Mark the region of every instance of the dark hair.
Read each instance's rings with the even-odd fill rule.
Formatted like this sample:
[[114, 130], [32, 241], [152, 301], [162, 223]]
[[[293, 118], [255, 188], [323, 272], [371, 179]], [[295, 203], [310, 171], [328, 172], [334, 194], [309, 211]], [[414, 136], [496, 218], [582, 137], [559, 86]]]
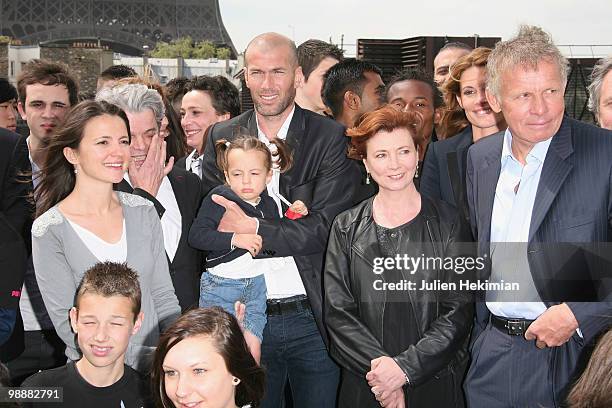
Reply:
[[37, 216], [42, 214], [69, 195], [74, 188], [76, 180], [73, 166], [65, 157], [63, 151], [65, 147], [77, 149], [83, 137], [84, 128], [90, 120], [103, 115], [116, 116], [122, 119], [126, 127], [129, 138], [130, 133], [129, 122], [125, 113], [119, 107], [105, 102], [89, 101], [83, 101], [72, 108], [67, 114], [63, 123], [50, 138], [44, 140], [45, 159], [39, 175], [40, 181], [34, 192], [35, 200], [37, 204]]
[[311, 73], [315, 70], [322, 60], [328, 57], [341, 61], [344, 59], [343, 51], [336, 46], [336, 45], [315, 39], [309, 39], [298, 46], [297, 51], [298, 65], [301, 66], [305, 81], [307, 81]]
[[451, 66], [448, 78], [441, 87], [443, 93], [444, 103], [444, 108], [440, 122], [440, 129], [443, 129], [444, 135], [437, 135], [439, 136], [450, 137], [458, 133], [469, 124], [464, 111], [457, 100], [461, 92], [460, 80], [464, 71], [474, 66], [479, 67], [486, 67], [489, 56], [491, 52], [491, 48], [480, 47], [461, 57]]
[[75, 77], [66, 65], [59, 63], [38, 59], [33, 59], [24, 66], [21, 73], [18, 78], [17, 87], [19, 95], [19, 99], [24, 109], [26, 109], [26, 89], [28, 85], [38, 84], [47, 85], [64, 85], [68, 91], [69, 101], [72, 106], [78, 103], [79, 86]]
[[382, 76], [382, 71], [379, 67], [369, 62], [350, 58], [344, 60], [330, 68], [326, 73], [322, 90], [322, 98], [325, 105], [329, 107], [334, 117], [338, 117], [342, 113], [344, 96], [347, 91], [352, 91], [361, 97], [365, 84], [367, 81], [364, 74], [366, 72], [372, 72]]
[[138, 84], [144, 85], [148, 88], [156, 91], [161, 97], [164, 107], [164, 115], [168, 121], [169, 134], [166, 138], [166, 160], [173, 156], [177, 160], [187, 154], [188, 148], [186, 142], [186, 137], [183, 129], [180, 123], [180, 119], [178, 115], [174, 110], [170, 102], [166, 96], [163, 87], [158, 83], [136, 76], [123, 78], [116, 83], [114, 87], [119, 87], [123, 85]]
[[16, 88], [5, 78], [0, 78], [0, 103], [2, 103], [13, 100], [16, 100], [18, 96]]
[[138, 75], [134, 69], [128, 66], [124, 65], [113, 65], [101, 72], [99, 76], [101, 78], [109, 80], [126, 78], [131, 77], [137, 77]]
[[570, 408], [605, 408], [612, 407], [612, 377], [611, 373], [612, 367], [612, 329], [608, 329], [598, 342], [596, 347], [591, 356], [588, 364], [585, 370], [569, 394], [568, 401]]
[[386, 98], [390, 89], [395, 83], [412, 80], [423, 82], [428, 85], [432, 91], [434, 109], [441, 107], [443, 104], [442, 96], [433, 79], [432, 75], [419, 67], [408, 67], [396, 73], [391, 79], [387, 85], [385, 93]]
[[423, 118], [420, 112], [414, 111], [403, 112], [396, 109], [389, 105], [384, 106], [361, 116], [355, 127], [347, 129], [346, 133], [351, 139], [348, 153], [348, 157], [357, 160], [361, 160], [367, 157], [367, 143], [370, 138], [380, 131], [385, 131], [390, 132], [398, 128], [404, 128], [408, 130], [415, 141], [417, 137], [422, 131], [423, 123]]
[[256, 363], [249, 350], [239, 325], [235, 317], [218, 307], [194, 309], [185, 313], [174, 322], [162, 335], [155, 351], [151, 377], [157, 405], [161, 407], [174, 407], [165, 390], [165, 381], [163, 363], [169, 350], [181, 341], [191, 337], [202, 336], [211, 338], [218, 353], [223, 357], [228, 371], [242, 381], [236, 386], [235, 399], [236, 405], [241, 406], [249, 404], [253, 407], [258, 406], [263, 396], [265, 389], [265, 377], [264, 370]]
[[167, 82], [164, 87], [167, 98], [172, 104], [177, 99], [182, 97], [186, 92], [185, 88], [190, 81], [190, 79], [186, 77], [177, 77]]
[[255, 150], [265, 154], [265, 166], [266, 170], [272, 169], [273, 162], [272, 157], [278, 157], [278, 166], [281, 173], [288, 171], [292, 165], [292, 156], [290, 151], [285, 142], [279, 139], [272, 140], [270, 143], [276, 147], [276, 150], [273, 154], [266, 145], [256, 137], [241, 133], [238, 137], [231, 141], [227, 141], [223, 139], [216, 141], [215, 148], [218, 168], [223, 172], [228, 171], [228, 163], [227, 159], [230, 151], [237, 149], [246, 151]]
[[443, 51], [449, 49], [462, 49], [471, 52], [474, 48], [470, 46], [469, 45], [462, 42], [455, 41], [453, 42], [447, 42], [438, 52], [438, 54]]
[[141, 308], [141, 291], [137, 273], [125, 263], [107, 262], [98, 262], [85, 272], [77, 289], [75, 297], [75, 305], [78, 310], [79, 305], [79, 301], [85, 293], [96, 294], [105, 297], [120, 296], [128, 298], [131, 302], [135, 320], [140, 312]]
[[202, 75], [195, 77], [185, 85], [185, 93], [195, 90], [207, 92], [211, 99], [213, 107], [218, 115], [229, 113], [230, 118], [240, 115], [240, 101], [238, 89], [226, 78], [222, 76], [213, 76]]

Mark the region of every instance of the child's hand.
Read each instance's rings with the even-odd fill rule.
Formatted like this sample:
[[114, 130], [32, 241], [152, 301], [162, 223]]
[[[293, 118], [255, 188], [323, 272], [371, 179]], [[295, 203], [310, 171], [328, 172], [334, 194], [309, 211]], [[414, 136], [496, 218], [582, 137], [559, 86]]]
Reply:
[[302, 216], [306, 216], [308, 214], [308, 210], [305, 204], [300, 200], [297, 200], [289, 207], [293, 212], [301, 214]]
[[232, 246], [244, 249], [250, 252], [253, 257], [257, 255], [261, 249], [262, 245], [262, 237], [256, 234], [242, 234], [234, 233], [232, 240]]

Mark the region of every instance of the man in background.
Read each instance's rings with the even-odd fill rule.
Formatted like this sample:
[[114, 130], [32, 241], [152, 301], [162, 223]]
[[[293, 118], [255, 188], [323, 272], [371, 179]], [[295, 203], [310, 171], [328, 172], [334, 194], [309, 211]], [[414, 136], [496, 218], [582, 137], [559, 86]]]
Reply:
[[324, 114], [328, 111], [322, 99], [321, 94], [325, 74], [330, 68], [344, 59], [343, 55], [343, 51], [334, 45], [320, 40], [312, 39], [306, 41], [297, 47], [298, 64], [301, 68], [301, 75], [298, 73], [296, 80], [297, 85], [295, 102], [301, 107], [320, 114]]

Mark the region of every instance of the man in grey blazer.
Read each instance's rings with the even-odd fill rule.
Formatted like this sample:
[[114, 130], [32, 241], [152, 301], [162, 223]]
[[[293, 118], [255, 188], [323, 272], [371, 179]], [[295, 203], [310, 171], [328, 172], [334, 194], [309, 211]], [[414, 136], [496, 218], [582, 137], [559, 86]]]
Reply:
[[580, 372], [580, 361], [588, 357], [589, 346], [600, 332], [611, 326], [612, 318], [609, 252], [605, 250], [612, 236], [612, 132], [604, 130], [564, 117], [564, 93], [567, 76], [567, 62], [546, 33], [537, 27], [524, 26], [516, 38], [498, 44], [488, 60], [487, 97], [493, 110], [503, 112], [509, 128], [470, 147], [467, 165], [467, 194], [473, 231], [477, 239], [480, 254], [490, 257], [489, 267], [480, 279], [520, 283], [520, 290], [516, 293], [489, 290], [478, 293], [477, 316], [471, 346], [472, 362], [464, 385], [469, 407], [556, 407], [563, 403], [568, 387]]

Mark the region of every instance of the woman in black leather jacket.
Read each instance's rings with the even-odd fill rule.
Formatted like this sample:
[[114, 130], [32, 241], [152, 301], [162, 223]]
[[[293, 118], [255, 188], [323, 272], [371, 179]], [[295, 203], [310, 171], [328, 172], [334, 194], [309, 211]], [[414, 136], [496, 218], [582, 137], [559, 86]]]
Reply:
[[[463, 407], [461, 383], [467, 361], [467, 340], [472, 320], [473, 306], [470, 292], [459, 289], [459, 281], [469, 279], [470, 271], [461, 269], [459, 258], [473, 257], [469, 244], [470, 236], [467, 225], [454, 208], [444, 203], [421, 197], [413, 183], [418, 157], [412, 138], [421, 121], [418, 114], [398, 112], [390, 107], [385, 107], [364, 116], [358, 126], [346, 132], [352, 138], [349, 156], [362, 159], [369, 174], [380, 185], [378, 194], [338, 216], [334, 221], [327, 250], [324, 279], [325, 287], [325, 317], [331, 340], [330, 352], [343, 369], [339, 401], [340, 407]], [[457, 290], [422, 289], [422, 285], [437, 284], [456, 284]], [[443, 265], [434, 265], [436, 259], [443, 261]], [[414, 268], [413, 261], [422, 263]]]

